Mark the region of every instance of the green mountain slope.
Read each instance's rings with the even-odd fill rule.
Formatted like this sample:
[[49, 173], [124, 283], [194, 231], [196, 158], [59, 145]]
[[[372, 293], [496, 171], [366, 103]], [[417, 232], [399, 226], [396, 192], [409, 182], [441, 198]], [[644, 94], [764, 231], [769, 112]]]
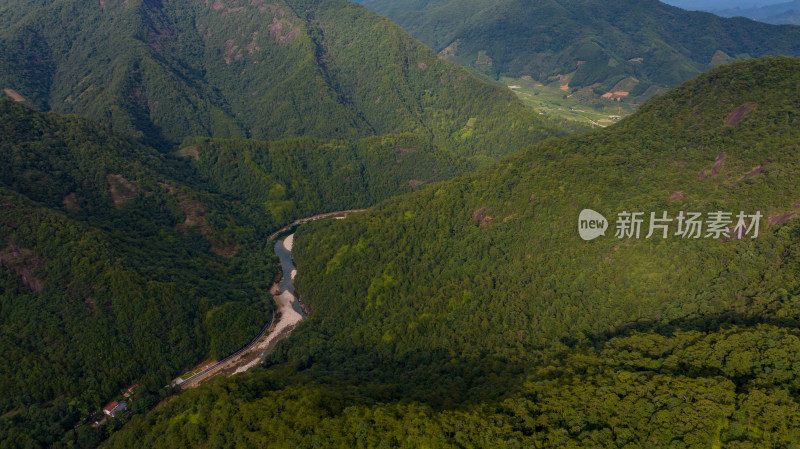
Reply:
[[427, 143], [426, 139], [405, 134], [365, 138], [354, 142], [320, 140], [300, 138], [271, 142], [244, 140], [199, 139], [184, 146], [178, 153], [190, 158], [197, 173], [206, 177], [213, 188], [229, 198], [247, 203], [270, 218], [272, 223], [284, 223], [300, 217], [326, 212], [371, 206], [388, 197], [412, 191], [432, 182], [448, 179], [475, 169], [462, 158]]
[[110, 0], [100, 3], [75, 0], [56, 0], [37, 5], [19, 1], [4, 2], [0, 9], [0, 89], [11, 89], [40, 109], [85, 115], [111, 126], [117, 132], [132, 135], [161, 149], [180, 143], [185, 137], [250, 138], [272, 140], [296, 136], [351, 139], [391, 133], [415, 133], [465, 154], [503, 154], [560, 131], [520, 105], [508, 91], [483, 83], [455, 64], [445, 62], [390, 21], [345, 0], [310, 1], [292, 0], [272, 2], [241, 0], [217, 0], [208, 2], [125, 0]]
[[362, 3], [367, 7], [391, 18], [440, 54], [493, 76], [530, 77], [539, 82], [563, 87], [565, 93], [595, 101], [607, 93], [606, 102], [617, 101], [639, 103], [665, 88], [672, 87], [706, 70], [731, 60], [768, 55], [800, 55], [800, 28], [788, 26], [773, 26], [740, 18], [726, 19], [702, 12], [690, 12], [652, 0], [604, 2], [593, 0], [568, 1], [560, 0], [527, 1], [515, 0], [492, 1], [486, 0], [455, 1], [443, 0], [369, 0]]
[[3, 363], [0, 384], [0, 409], [10, 417], [0, 420], [2, 444], [23, 444], [30, 439], [49, 444], [114, 395], [121, 387], [137, 382], [158, 388], [182, 369], [207, 357], [220, 357], [246, 344], [261, 328], [274, 308], [267, 292], [275, 271], [261, 239], [270, 229], [267, 222], [260, 225], [259, 214], [222, 199], [219, 195], [189, 185], [176, 164], [167, 161], [155, 151], [130, 142], [84, 119], [42, 115], [6, 100], [0, 100], [0, 204], [0, 283], [0, 349], [9, 363]]
[[189, 367], [204, 360], [221, 358], [249, 342], [269, 319], [274, 306], [268, 290], [277, 272], [276, 259], [264, 241], [271, 232], [297, 218], [331, 210], [367, 207], [378, 201], [472, 169], [452, 153], [431, 146], [427, 139], [407, 134], [365, 138], [354, 142], [300, 138], [276, 141], [195, 139], [182, 148], [176, 158], [118, 136], [86, 119], [35, 112], [27, 107], [0, 98], [0, 326], [0, 350], [10, 362], [0, 366], [0, 447], [47, 446], [59, 441], [81, 441], [80, 446], [95, 444], [103, 429], [81, 426], [77, 433], [67, 432], [133, 382], [142, 385], [137, 408], [144, 410], [160, 397], [159, 388]]
[[[800, 114], [800, 59], [766, 58], [719, 67], [671, 91], [612, 128], [580, 137], [544, 142], [486, 171], [441, 183], [387, 202], [347, 220], [320, 221], [300, 228], [295, 239], [298, 290], [314, 312], [267, 362], [287, 364], [269, 371], [220, 381], [180, 397], [166, 407], [137, 418], [108, 442], [108, 447], [260, 447], [265, 445], [345, 447], [789, 447], [799, 444], [800, 386], [799, 282], [800, 196], [796, 180]], [[618, 238], [614, 235], [616, 216], [623, 211], [664, 212], [675, 218], [679, 212], [762, 212], [759, 237], [740, 239], [662, 237]], [[607, 235], [587, 243], [577, 235], [578, 215], [584, 207], [599, 211], [612, 221]]]
[[[799, 193], [793, 178], [797, 142], [798, 98], [790, 93], [797, 87], [799, 60], [786, 58], [731, 65], [687, 83], [606, 132], [542, 144], [488, 171], [424, 189], [410, 197], [390, 200], [374, 210], [345, 223], [315, 223], [300, 230], [297, 237], [298, 287], [320, 316], [350, 317], [351, 328], [343, 332], [311, 320], [298, 332], [291, 350], [295, 357], [334, 359], [358, 374], [359, 351], [367, 364], [375, 350], [389, 361], [439, 351], [442, 357], [528, 359], [528, 349], [549, 345], [562, 338], [610, 333], [638, 321], [666, 321], [745, 308], [754, 295], [772, 294], [758, 285], [767, 269], [782, 273], [775, 261], [784, 233], [766, 217], [797, 214]], [[673, 219], [681, 210], [705, 213], [719, 211], [762, 213], [764, 217], [760, 239], [731, 242], [712, 239], [653, 238], [621, 239], [613, 237], [615, 216], [623, 211], [668, 212]], [[613, 221], [606, 238], [586, 243], [580, 240], [575, 227], [581, 209], [597, 210]], [[783, 273], [769, 285], [776, 290], [789, 274]], [[373, 332], [360, 331], [370, 325]]]

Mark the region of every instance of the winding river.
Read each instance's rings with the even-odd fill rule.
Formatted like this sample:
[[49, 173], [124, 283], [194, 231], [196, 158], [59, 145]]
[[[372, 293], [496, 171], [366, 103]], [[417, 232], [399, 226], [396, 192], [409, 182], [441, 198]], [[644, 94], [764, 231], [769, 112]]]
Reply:
[[297, 273], [291, 254], [294, 241], [294, 230], [301, 224], [318, 219], [335, 217], [344, 218], [351, 213], [360, 212], [364, 210], [349, 210], [312, 216], [298, 220], [278, 231], [269, 237], [269, 241], [275, 239], [273, 250], [280, 260], [282, 276], [279, 282], [273, 285], [271, 292], [278, 307], [278, 311], [255, 339], [243, 348], [220, 361], [199, 369], [197, 373], [190, 376], [186, 374], [174, 380], [172, 384], [183, 389], [192, 388], [217, 375], [230, 375], [243, 372], [259, 364], [270, 350], [280, 341], [288, 337], [293, 329], [307, 317], [294, 287], [293, 280]]
[[273, 247], [275, 254], [279, 257], [282, 270], [282, 276], [280, 281], [277, 285], [280, 293], [289, 292], [293, 298], [291, 301], [292, 307], [304, 320], [307, 316], [298, 298], [294, 287], [293, 280], [297, 273], [296, 267], [291, 256], [291, 251], [293, 244], [294, 234], [292, 233], [283, 240], [277, 240]]

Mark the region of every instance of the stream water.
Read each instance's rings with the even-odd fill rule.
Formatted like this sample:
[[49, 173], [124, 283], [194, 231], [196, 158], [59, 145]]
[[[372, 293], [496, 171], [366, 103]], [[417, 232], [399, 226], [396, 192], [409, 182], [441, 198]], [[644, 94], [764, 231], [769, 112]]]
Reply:
[[287, 291], [293, 295], [295, 299], [292, 303], [292, 308], [300, 314], [305, 319], [307, 315], [303, 310], [298, 299], [297, 298], [292, 278], [292, 272], [297, 269], [292, 259], [291, 253], [284, 245], [284, 239], [294, 234], [290, 234], [281, 239], [277, 240], [274, 245], [274, 251], [279, 258], [282, 269], [282, 278], [278, 285], [281, 293]]

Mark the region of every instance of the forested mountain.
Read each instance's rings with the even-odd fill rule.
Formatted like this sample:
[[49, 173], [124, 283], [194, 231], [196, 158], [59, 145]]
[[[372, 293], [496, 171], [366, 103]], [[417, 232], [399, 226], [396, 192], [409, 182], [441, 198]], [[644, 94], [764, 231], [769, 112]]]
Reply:
[[142, 411], [160, 396], [159, 388], [185, 369], [206, 359], [221, 358], [249, 342], [269, 319], [274, 306], [268, 290], [277, 272], [276, 259], [264, 242], [269, 233], [296, 218], [333, 210], [366, 207], [395, 194], [411, 191], [433, 181], [450, 178], [470, 168], [462, 159], [414, 135], [391, 135], [366, 138], [353, 142], [299, 138], [277, 141], [189, 139], [176, 158], [138, 144], [86, 119], [36, 112], [25, 106], [0, 98], [0, 351], [7, 362], [0, 365], [0, 447], [24, 447], [35, 442], [46, 446], [62, 439], [90, 447], [103, 430], [82, 426], [77, 433], [66, 433], [126, 386], [137, 383], [143, 387], [135, 404]]
[[201, 1], [105, 0], [97, 3], [80, 0], [52, 0], [32, 3], [26, 0], [11, 0], [0, 3], [0, 89], [43, 110], [81, 114], [110, 125], [115, 132], [131, 135], [160, 149], [173, 147], [187, 137], [278, 139], [297, 136], [352, 139], [391, 133], [415, 133], [438, 145], [446, 145], [464, 154], [504, 154], [561, 131], [522, 106], [508, 90], [481, 82], [457, 65], [438, 59], [435, 54], [390, 21], [346, 0], [275, 0], [215, 0]]
[[[299, 290], [314, 312], [268, 360], [272, 370], [222, 380], [183, 395], [143, 417], [137, 417], [107, 442], [106, 447], [684, 447], [791, 447], [800, 444], [800, 317], [798, 313], [800, 253], [800, 190], [797, 181], [800, 130], [800, 59], [765, 58], [719, 67], [667, 93], [608, 130], [567, 139], [544, 141], [486, 171], [443, 182], [386, 202], [351, 219], [314, 222], [298, 229], [295, 244]], [[708, 237], [688, 238], [675, 235], [677, 223], [671, 222], [668, 236], [646, 236], [650, 212], [674, 218], [681, 212], [763, 214], [757, 238]], [[577, 231], [579, 213], [586, 208], [603, 213], [613, 224], [624, 211], [647, 214], [641, 236], [616, 236], [614, 223], [603, 237], [583, 242]]]
[[778, 24], [787, 24], [800, 25], [800, 0], [793, 0], [791, 1], [778, 3], [770, 5], [758, 7], [744, 8], [739, 7], [710, 11], [715, 14], [724, 17], [745, 17], [767, 23]]
[[601, 1], [597, 0], [468, 0], [366, 0], [364, 6], [389, 17], [440, 54], [492, 76], [529, 77], [542, 83], [561, 86], [566, 94], [596, 98], [606, 95], [607, 101], [624, 101], [638, 103], [665, 88], [672, 87], [706, 70], [731, 60], [770, 55], [800, 55], [800, 28], [768, 25], [740, 18], [726, 19], [702, 12], [690, 12], [652, 0]]
[[488, 165], [497, 157], [551, 136], [565, 135], [564, 125], [548, 122], [520, 103], [509, 90], [483, 82], [455, 63], [442, 60], [387, 19], [345, 0], [306, 1], [216, 0], [201, 1], [106, 0], [94, 3], [75, 0], [0, 1], [0, 90], [0, 116], [0, 353], [11, 362], [0, 367], [0, 447], [92, 447], [120, 422], [95, 428], [85, 424], [90, 414], [134, 382], [141, 386], [134, 408], [142, 412], [169, 393], [161, 387], [190, 366], [230, 354], [255, 336], [275, 309], [267, 290], [277, 273], [276, 260], [263, 241], [273, 231], [299, 217], [340, 209], [360, 208]]
[[269, 318], [273, 305], [265, 299], [275, 270], [262, 239], [270, 229], [257, 213], [190, 184], [177, 163], [170, 164], [159, 153], [118, 137], [84, 119], [42, 115], [7, 100], [0, 100], [0, 283], [0, 350], [5, 361], [0, 368], [0, 439], [3, 445], [59, 437], [125, 386], [138, 382], [159, 388], [186, 367], [208, 357], [220, 357], [248, 342]]

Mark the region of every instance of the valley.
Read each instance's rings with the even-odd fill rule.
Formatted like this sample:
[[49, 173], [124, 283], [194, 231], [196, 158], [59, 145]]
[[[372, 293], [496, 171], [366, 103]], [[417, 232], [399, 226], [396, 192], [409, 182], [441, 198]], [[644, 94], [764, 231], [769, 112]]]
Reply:
[[274, 250], [280, 261], [281, 269], [280, 281], [273, 284], [270, 293], [278, 308], [272, 315], [268, 323], [255, 339], [239, 350], [218, 362], [204, 366], [200, 371], [187, 373], [173, 380], [172, 385], [181, 389], [194, 388], [218, 375], [227, 376], [242, 373], [259, 364], [277, 343], [289, 337], [293, 329], [306, 318], [307, 314], [293, 285], [293, 280], [297, 273], [291, 254], [295, 233], [286, 234], [302, 224], [322, 219], [346, 219], [348, 215], [366, 210], [362, 209], [325, 213], [299, 219], [272, 234], [266, 241], [270, 242], [275, 238]]
[[[222, 360], [189, 377], [182, 376], [173, 380], [173, 386], [183, 389], [194, 388], [218, 375], [227, 376], [244, 372], [260, 363], [265, 356], [279, 341], [288, 337], [294, 327], [306, 317], [299, 305], [299, 299], [288, 289], [279, 287], [279, 284], [274, 284], [270, 291], [272, 297], [277, 305], [277, 310], [259, 335], [245, 347], [226, 357]], [[291, 235], [284, 240], [275, 241], [275, 251], [279, 256], [284, 267], [281, 279], [288, 279], [291, 283], [293, 268], [287, 271], [286, 264], [291, 264], [290, 245], [286, 246], [292, 237]]]
[[[798, 55], [799, 27], [781, 27], [738, 18], [721, 18], [705, 12], [688, 11], [653, 0], [615, 2], [550, 0], [532, 3], [519, 0], [477, 0], [466, 2], [455, 0], [364, 0], [365, 6], [392, 19], [443, 57], [461, 63], [494, 79], [527, 77], [546, 85], [558, 77], [570, 77], [566, 94], [586, 93], [587, 87], [594, 92], [587, 96], [592, 102], [609, 93], [628, 92], [623, 102], [642, 104], [654, 94], [675, 86], [721, 63], [768, 55]], [[635, 79], [634, 86], [619, 88], [618, 83], [630, 84]]]
[[369, 448], [800, 448], [800, 167], [800, 29], [683, 10], [654, 0], [607, 2], [595, 0], [364, 0], [103, 0], [0, 1], [0, 359], [0, 449]]
[[[301, 274], [296, 284], [315, 313], [293, 332], [290, 345], [280, 345], [266, 358], [269, 369], [215, 384], [215, 389], [195, 390], [113, 435], [105, 447], [170, 447], [168, 434], [198, 445], [207, 440], [192, 435], [182, 413], [199, 401], [211, 404], [199, 417], [199, 426], [230, 439], [257, 417], [259, 432], [247, 434], [243, 444], [256, 448], [278, 437], [290, 445], [316, 441], [335, 446], [358, 440], [360, 427], [376, 446], [399, 435], [415, 434], [421, 444], [456, 447], [479, 436], [489, 439], [488, 447], [504, 447], [509, 440], [522, 447], [586, 442], [605, 447], [648, 444], [667, 448], [674, 440], [691, 447], [740, 442], [777, 447], [797, 439], [798, 401], [790, 392], [798, 378], [793, 366], [797, 353], [797, 224], [795, 220], [763, 222], [764, 233], [754, 240], [620, 239], [610, 235], [585, 243], [575, 234], [574, 221], [583, 206], [613, 214], [620, 210], [701, 209], [762, 210], [766, 217], [796, 211], [800, 193], [787, 173], [796, 172], [797, 98], [784, 96], [782, 90], [798, 86], [797, 58], [765, 58], [719, 68], [652, 101], [621, 122], [597, 132], [544, 143], [509, 158], [488, 170], [443, 182], [385, 202], [347, 220], [325, 220], [304, 225], [295, 234], [293, 254]], [[224, 405], [237, 397], [250, 397], [244, 413]], [[282, 406], [314, 418], [286, 420]], [[747, 176], [766, 159], [771, 160], [757, 175]], [[699, 176], [715, 166], [716, 176]]]
[[632, 113], [636, 106], [629, 103], [623, 103], [608, 99], [594, 99], [589, 95], [583, 96], [579, 93], [569, 93], [559, 85], [544, 85], [529, 78], [513, 78], [501, 77], [500, 81], [508, 86], [520, 99], [523, 103], [537, 111], [541, 114], [577, 122], [594, 127], [605, 127]]

